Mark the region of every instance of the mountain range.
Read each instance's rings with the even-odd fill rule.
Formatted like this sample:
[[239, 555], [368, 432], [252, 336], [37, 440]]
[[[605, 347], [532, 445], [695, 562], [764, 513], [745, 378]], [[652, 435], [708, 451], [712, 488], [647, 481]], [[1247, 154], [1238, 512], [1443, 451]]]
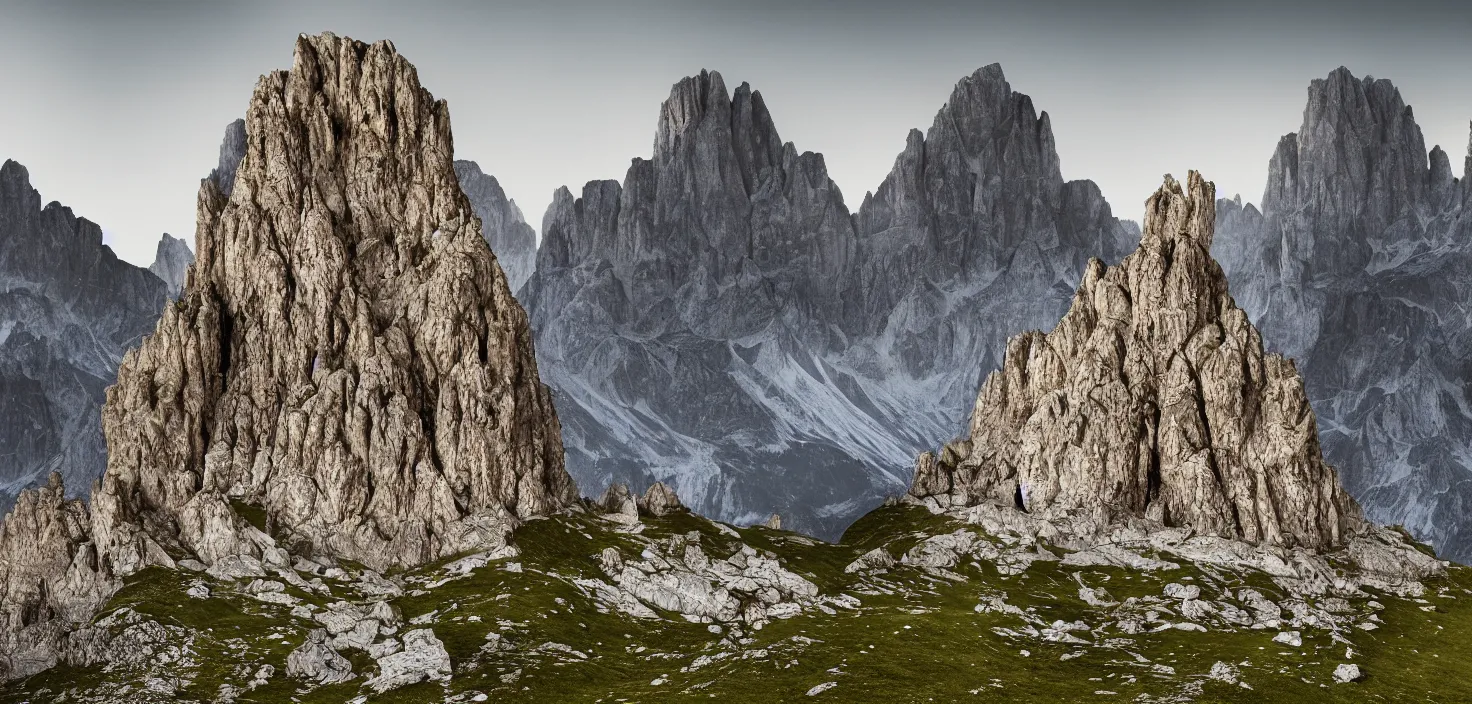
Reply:
[[[291, 68], [261, 75], [246, 111], [244, 150], [231, 172], [202, 180], [197, 201], [197, 259], [148, 336], [124, 355], [100, 413], [108, 464], [87, 501], [67, 498], [61, 474], [22, 492], [0, 525], [0, 702], [390, 702], [571, 701], [689, 697], [730, 701], [962, 699], [992, 692], [1016, 701], [1446, 700], [1472, 686], [1466, 665], [1469, 569], [1439, 560], [1399, 531], [1366, 521], [1321, 453], [1316, 417], [1295, 364], [1272, 350], [1230, 294], [1226, 275], [1211, 253], [1217, 220], [1213, 185], [1193, 170], [1182, 183], [1169, 176], [1146, 204], [1138, 243], [1115, 265], [1090, 257], [1051, 332], [1024, 331], [1009, 340], [1001, 364], [958, 362], [984, 374], [964, 436], [920, 457], [906, 489], [826, 543], [767, 523], [738, 527], [691, 512], [677, 492], [659, 482], [638, 494], [616, 483], [591, 502], [565, 469], [559, 410], [538, 366], [531, 320], [513, 295], [455, 166], [448, 105], [419, 84], [418, 72], [387, 40], [370, 44], [328, 34], [297, 37]], [[649, 169], [657, 182], [712, 153], [674, 136]], [[712, 279], [751, 254], [715, 251], [692, 263]], [[1029, 214], [1069, 201], [1067, 188], [1041, 191]], [[873, 237], [890, 243], [920, 236], [895, 220]], [[718, 80], [708, 75], [691, 88], [719, 110]], [[722, 221], [715, 210], [677, 210], [680, 217]], [[818, 248], [800, 266], [828, 267]], [[769, 165], [758, 193], [777, 192]]]
[[1343, 68], [1311, 83], [1301, 129], [1282, 138], [1271, 157], [1261, 210], [1232, 200], [1220, 203], [1216, 252], [1231, 279], [1233, 294], [1259, 325], [1272, 348], [1297, 360], [1318, 416], [1325, 455], [1374, 521], [1403, 525], [1451, 560], [1472, 561], [1472, 384], [1472, 199], [1472, 143], [1461, 180], [1453, 178], [1448, 154], [1436, 145], [1428, 153], [1412, 109], [1388, 80], [1356, 77]]
[[[972, 361], [999, 367], [1008, 335], [1061, 318], [1090, 256], [1116, 263], [1139, 239], [1136, 224], [1116, 218], [1092, 181], [1063, 181], [1049, 116], [1012, 88], [995, 64], [960, 80], [928, 131], [911, 130], [889, 176], [851, 211], [819, 156], [782, 141], [761, 94], [743, 83], [732, 93], [719, 73], [704, 72], [675, 83], [658, 116], [651, 158], [634, 158], [622, 181], [591, 181], [578, 192], [559, 190], [542, 221], [540, 239], [495, 179], [471, 161], [455, 161], [455, 173], [511, 286], [531, 317], [540, 369], [559, 407], [569, 470], [589, 496], [616, 482], [672, 486], [696, 511], [741, 524], [781, 515], [786, 527], [828, 538], [907, 483], [914, 455], [964, 433], [970, 400], [980, 381]], [[1324, 453], [1373, 520], [1402, 524], [1455, 559], [1472, 559], [1466, 507], [1472, 415], [1466, 381], [1472, 368], [1466, 300], [1469, 181], [1454, 179], [1444, 150], [1426, 150], [1413, 114], [1390, 82], [1339, 71], [1311, 84], [1302, 129], [1279, 142], [1260, 207], [1220, 200], [1215, 247], [1237, 299], [1273, 349], [1297, 360], [1319, 414]], [[95, 413], [121, 354], [136, 342], [162, 310], [149, 282], [94, 241], [46, 245], [54, 251], [96, 251], [95, 302], [84, 305], [60, 283], [70, 269], [50, 265], [32, 230], [51, 220], [12, 215], [3, 222], [11, 306], [4, 340], [9, 428], [0, 450], [17, 460], [1, 470], [0, 503], [59, 468], [72, 492], [83, 491], [105, 464]], [[164, 235], [152, 271], [176, 296], [193, 256], [183, 241]], [[244, 120], [228, 127], [213, 178], [227, 194], [245, 147]], [[1, 194], [11, 212], [42, 209], [18, 186]]]
[[852, 213], [829, 176], [822, 156], [782, 142], [761, 94], [743, 83], [730, 93], [720, 73], [705, 72], [678, 82], [660, 110], [652, 159], [634, 158], [623, 181], [590, 181], [577, 196], [559, 189], [545, 217], [535, 272], [519, 295], [532, 316], [541, 370], [557, 396], [570, 470], [587, 492], [612, 482], [669, 484], [697, 511], [736, 522], [754, 522], [777, 512], [786, 527], [830, 538], [905, 484], [914, 454], [958, 432], [977, 383], [974, 360], [999, 361], [1006, 331], [1040, 327], [1061, 315], [1089, 256], [1117, 260], [1138, 237], [1138, 227], [1115, 219], [1093, 182], [1064, 182], [1048, 116], [1011, 88], [995, 64], [961, 80], [926, 135], [913, 130], [886, 181]]
[[118, 259], [104, 243], [101, 228], [54, 201], [43, 207], [40, 195], [30, 184], [26, 168], [8, 160], [0, 168], [0, 459], [0, 506], [8, 508], [19, 490], [44, 479], [52, 471], [60, 472], [82, 490], [100, 475], [106, 460], [99, 415], [106, 387], [113, 383], [118, 362], [150, 330], [166, 300], [166, 284], [151, 273]]

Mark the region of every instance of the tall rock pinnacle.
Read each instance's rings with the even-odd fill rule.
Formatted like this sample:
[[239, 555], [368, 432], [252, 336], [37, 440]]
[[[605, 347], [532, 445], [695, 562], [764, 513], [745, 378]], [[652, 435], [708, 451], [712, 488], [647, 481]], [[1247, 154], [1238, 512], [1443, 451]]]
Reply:
[[193, 281], [144, 345], [125, 359], [103, 414], [110, 452], [103, 497], [139, 497], [139, 510], [181, 520], [181, 542], [195, 552], [217, 549], [191, 527], [216, 515], [227, 494], [259, 503], [291, 537], [315, 549], [379, 566], [415, 564], [464, 549], [466, 515], [495, 508], [532, 516], [558, 508], [574, 495], [562, 463], [557, 423], [547, 390], [538, 379], [526, 319], [484, 243], [474, 213], [454, 174], [448, 111], [418, 85], [416, 71], [386, 41], [371, 45], [324, 35], [298, 39], [292, 71], [269, 74], [258, 84], [246, 116], [247, 149], [228, 199], [208, 180], [199, 197], [199, 249]]
[[[297, 38], [292, 70], [263, 75], [247, 109], [245, 151], [227, 198], [215, 177], [203, 180], [198, 199], [197, 259], [189, 283], [143, 344], [126, 355], [103, 411], [109, 466], [92, 499], [90, 525], [71, 519], [78, 511], [45, 489], [6, 521], [3, 537], [23, 555], [1, 585], [0, 613], [10, 614], [5, 636], [18, 643], [52, 618], [90, 613], [108, 591], [90, 590], [81, 605], [61, 602], [69, 565], [110, 580], [185, 553], [209, 564], [238, 554], [280, 565], [291, 552], [339, 556], [378, 569], [409, 566], [463, 551], [501, 545], [516, 518], [545, 514], [572, 502], [577, 492], [563, 466], [559, 427], [548, 390], [539, 380], [527, 321], [481, 235], [480, 224], [456, 179], [447, 106], [420, 87], [416, 71], [388, 42], [367, 44], [327, 34]], [[273, 529], [269, 537], [236, 514], [232, 500], [263, 508]], [[69, 536], [29, 535], [30, 524], [65, 525]]]
[[155, 260], [148, 269], [167, 285], [170, 298], [176, 298], [184, 287], [189, 266], [193, 263], [194, 256], [185, 241], [164, 232], [157, 247]]
[[1091, 261], [1068, 312], [1051, 333], [1028, 332], [1011, 339], [1002, 369], [989, 375], [976, 401], [969, 437], [948, 447], [939, 459], [922, 454], [911, 493], [965, 505], [989, 499], [1014, 504], [1030, 512], [1089, 510], [1105, 521], [1135, 515], [1247, 542], [1318, 548], [1341, 545], [1360, 513], [1320, 454], [1314, 416], [1293, 363], [1275, 354], [1264, 354], [1259, 334], [1228, 294], [1226, 278], [1209, 253], [1215, 222], [1214, 187], [1192, 171], [1184, 188], [1171, 178], [1149, 199], [1141, 245], [1115, 267]]

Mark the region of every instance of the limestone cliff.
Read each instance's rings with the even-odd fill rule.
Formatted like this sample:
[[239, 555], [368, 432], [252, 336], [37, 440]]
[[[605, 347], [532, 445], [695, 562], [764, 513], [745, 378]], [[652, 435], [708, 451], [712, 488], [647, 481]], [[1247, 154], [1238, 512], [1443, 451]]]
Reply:
[[[455, 178], [448, 108], [420, 86], [416, 71], [388, 42], [367, 44], [326, 34], [298, 38], [292, 69], [263, 75], [246, 110], [244, 153], [227, 197], [217, 177], [203, 180], [198, 198], [197, 259], [187, 285], [142, 345], [126, 354], [102, 412], [109, 464], [88, 513], [80, 504], [62, 502], [59, 483], [23, 496], [0, 536], [7, 551], [0, 567], [0, 614], [5, 614], [0, 676], [31, 673], [60, 658], [57, 634], [84, 622], [123, 577], [153, 563], [171, 566], [180, 554], [214, 566], [234, 559], [283, 570], [291, 553], [351, 559], [376, 569], [407, 567], [462, 551], [502, 546], [515, 518], [546, 514], [574, 500], [577, 492], [563, 466], [558, 424], [548, 391], [538, 378], [527, 319], [480, 234], [480, 223]], [[264, 532], [236, 513], [240, 501], [265, 512]]]
[[918, 497], [935, 496], [951, 506], [998, 500], [1040, 515], [1082, 509], [1103, 524], [1133, 515], [1253, 543], [1317, 549], [1341, 545], [1360, 521], [1359, 511], [1320, 454], [1315, 419], [1292, 361], [1265, 352], [1258, 332], [1229, 296], [1225, 275], [1210, 254], [1215, 218], [1214, 187], [1192, 171], [1185, 188], [1170, 178], [1148, 201], [1141, 246], [1114, 268], [1091, 262], [1067, 313], [1051, 333], [1029, 332], [1010, 339], [1002, 369], [989, 375], [976, 401], [968, 437], [947, 446], [939, 458], [922, 454], [910, 493]]

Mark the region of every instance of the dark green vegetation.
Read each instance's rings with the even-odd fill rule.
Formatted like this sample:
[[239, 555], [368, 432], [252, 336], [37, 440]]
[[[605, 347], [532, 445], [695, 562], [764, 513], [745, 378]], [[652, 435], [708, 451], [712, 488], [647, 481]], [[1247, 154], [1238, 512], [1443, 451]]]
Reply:
[[[949, 573], [898, 567], [874, 578], [845, 574], [844, 567], [864, 552], [883, 545], [896, 557], [925, 536], [951, 532], [962, 524], [911, 507], [887, 507], [860, 519], [836, 546], [765, 528], [739, 529], [739, 540], [710, 522], [686, 513], [647, 521], [642, 536], [619, 533], [608, 522], [582, 513], [529, 522], [515, 533], [521, 556], [487, 566], [416, 596], [409, 593], [393, 601], [406, 621], [435, 612], [429, 626], [449, 651], [455, 674], [448, 683], [426, 682], [368, 698], [369, 702], [495, 701], [560, 702], [639, 702], [689, 699], [740, 702], [807, 701], [810, 689], [832, 682], [811, 701], [878, 702], [1021, 701], [1158, 701], [1257, 702], [1468, 701], [1472, 692], [1472, 571], [1453, 567], [1447, 580], [1429, 586], [1424, 602], [1374, 593], [1384, 606], [1378, 630], [1347, 629], [1348, 647], [1324, 630], [1302, 629], [1302, 647], [1273, 643], [1274, 630], [1165, 631], [1128, 636], [1109, 628], [1082, 634], [1091, 646], [999, 636], [992, 628], [1021, 629], [1023, 621], [1014, 615], [976, 611], [982, 598], [995, 595], [1050, 622], [1082, 620], [1096, 627], [1109, 621], [1105, 611], [1082, 602], [1075, 571], [1090, 585], [1106, 587], [1116, 600], [1160, 594], [1166, 582], [1201, 585], [1205, 597], [1218, 588], [1252, 587], [1278, 602], [1288, 597], [1263, 575], [1206, 574], [1193, 567], [1154, 573], [1038, 562], [1020, 575], [1004, 576], [990, 563], [967, 562]], [[127, 606], [164, 624], [194, 631], [192, 666], [166, 665], [147, 671], [59, 668], [0, 690], [0, 702], [212, 701], [226, 681], [241, 687], [263, 663], [277, 668], [266, 684], [239, 695], [238, 702], [344, 703], [369, 692], [361, 683], [376, 670], [362, 651], [345, 651], [359, 677], [340, 685], [310, 689], [285, 675], [285, 659], [315, 624], [206, 578], [215, 594], [207, 600], [184, 595], [200, 575], [153, 569], [136, 576], [103, 613]], [[572, 583], [574, 578], [603, 578], [597, 555], [611, 545], [633, 560], [651, 539], [693, 532], [712, 559], [728, 556], [744, 544], [781, 555], [787, 568], [817, 584], [824, 595], [853, 594], [863, 606], [829, 615], [810, 607], [794, 618], [773, 621], [761, 630], [715, 630], [667, 612], [658, 620], [638, 619], [605, 609]], [[177, 677], [171, 699], [142, 697], [147, 679]], [[1216, 662], [1233, 664], [1250, 689], [1206, 677]], [[1331, 673], [1344, 662], [1357, 662], [1366, 675], [1359, 683], [1335, 684]], [[444, 576], [432, 565], [408, 575], [410, 588]], [[481, 649], [494, 630], [513, 645], [509, 650]], [[289, 594], [322, 606], [329, 598], [288, 587]], [[349, 587], [332, 583], [337, 598], [352, 598]]]

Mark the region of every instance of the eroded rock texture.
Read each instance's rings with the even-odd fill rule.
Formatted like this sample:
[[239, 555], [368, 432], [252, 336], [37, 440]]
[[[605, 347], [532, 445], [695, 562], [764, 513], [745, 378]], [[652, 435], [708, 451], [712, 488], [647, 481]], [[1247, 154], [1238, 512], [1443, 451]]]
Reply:
[[[202, 183], [198, 201], [197, 260], [180, 299], [167, 306], [152, 335], [125, 356], [102, 413], [109, 467], [92, 495], [90, 518], [81, 504], [62, 502], [59, 483], [23, 496], [6, 523], [1, 607], [8, 639], [36, 637], [35, 657], [7, 656], [3, 676], [26, 674], [61, 656], [57, 633], [102, 604], [120, 578], [152, 564], [173, 565], [169, 550], [215, 565], [238, 561], [284, 569], [292, 552], [349, 558], [376, 569], [410, 566], [461, 551], [502, 546], [515, 518], [547, 513], [575, 500], [576, 490], [563, 467], [558, 425], [548, 391], [538, 378], [527, 321], [480, 233], [478, 220], [456, 180], [447, 107], [420, 87], [415, 70], [389, 43], [366, 44], [329, 35], [299, 37], [292, 69], [261, 77], [247, 111], [244, 154], [227, 197], [218, 171]], [[237, 501], [264, 509], [265, 531], [240, 517]]]
[[1210, 254], [1215, 220], [1214, 186], [1192, 171], [1185, 188], [1171, 179], [1149, 199], [1140, 247], [1114, 268], [1091, 261], [1067, 314], [1050, 333], [1028, 332], [1010, 339], [1002, 368], [988, 376], [975, 403], [969, 437], [947, 446], [939, 458], [922, 455], [911, 491], [916, 497], [936, 496], [955, 506], [998, 500], [1041, 515], [1081, 509], [1104, 523], [1136, 515], [1210, 534], [1257, 543], [1317, 549], [1341, 545], [1359, 522], [1359, 511], [1320, 454], [1315, 419], [1292, 361], [1265, 352], [1258, 332], [1229, 296], [1226, 278]]
[[782, 141], [761, 94], [744, 84], [729, 92], [720, 73], [705, 72], [678, 82], [661, 108], [651, 159], [635, 158], [622, 181], [591, 181], [577, 194], [561, 189], [545, 216], [536, 270], [522, 293], [536, 329], [540, 367], [557, 392], [571, 469], [590, 493], [615, 480], [642, 487], [661, 480], [701, 513], [740, 523], [760, 522], [777, 511], [793, 529], [835, 538], [857, 516], [904, 487], [913, 454], [955, 434], [976, 388], [975, 359], [999, 356], [1004, 333], [1057, 320], [1089, 256], [1122, 257], [1138, 233], [1115, 219], [1091, 182], [1063, 182], [1049, 123], [992, 65], [961, 81], [925, 136], [914, 130], [887, 181], [853, 214], [827, 173], [823, 157]]
[[178, 521], [180, 542], [207, 562], [249, 547], [232, 543], [226, 495], [262, 505], [284, 542], [305, 552], [320, 551], [379, 567], [411, 565], [467, 549], [482, 537], [467, 518], [482, 513], [542, 514], [571, 499], [574, 487], [563, 469], [557, 423], [547, 390], [538, 380], [526, 319], [480, 235], [477, 220], [454, 175], [448, 110], [419, 86], [415, 69], [386, 42], [369, 45], [325, 35], [298, 39], [293, 70], [264, 76], [246, 114], [247, 147], [228, 198], [208, 179], [199, 197], [199, 252], [191, 284], [145, 344], [125, 359], [103, 414], [111, 452], [101, 494], [126, 500], [128, 522]]
[[1297, 359], [1320, 423], [1325, 456], [1342, 472], [1345, 485], [1375, 522], [1404, 525], [1452, 560], [1472, 561], [1472, 482], [1472, 464], [1465, 450], [1472, 441], [1472, 403], [1467, 382], [1472, 356], [1472, 321], [1465, 306], [1472, 294], [1472, 181], [1453, 179], [1449, 156], [1438, 146], [1428, 152], [1412, 111], [1389, 80], [1357, 77], [1344, 67], [1310, 85], [1301, 131], [1283, 137], [1272, 157], [1261, 209], [1231, 201], [1220, 202], [1216, 253], [1231, 278], [1234, 295], [1262, 330], [1270, 348]]
[[117, 585], [90, 540], [90, 517], [83, 501], [66, 499], [60, 475], [53, 472], [47, 485], [22, 492], [11, 512], [0, 523], [0, 680], [30, 675], [57, 664], [58, 651], [68, 632], [90, 621], [97, 606], [111, 596]]
[[482, 224], [482, 232], [505, 275], [512, 293], [516, 294], [535, 269], [537, 244], [536, 232], [525, 220], [521, 211], [514, 201], [508, 198], [495, 177], [484, 173], [475, 161], [456, 160], [454, 166], [461, 189], [465, 192]]

